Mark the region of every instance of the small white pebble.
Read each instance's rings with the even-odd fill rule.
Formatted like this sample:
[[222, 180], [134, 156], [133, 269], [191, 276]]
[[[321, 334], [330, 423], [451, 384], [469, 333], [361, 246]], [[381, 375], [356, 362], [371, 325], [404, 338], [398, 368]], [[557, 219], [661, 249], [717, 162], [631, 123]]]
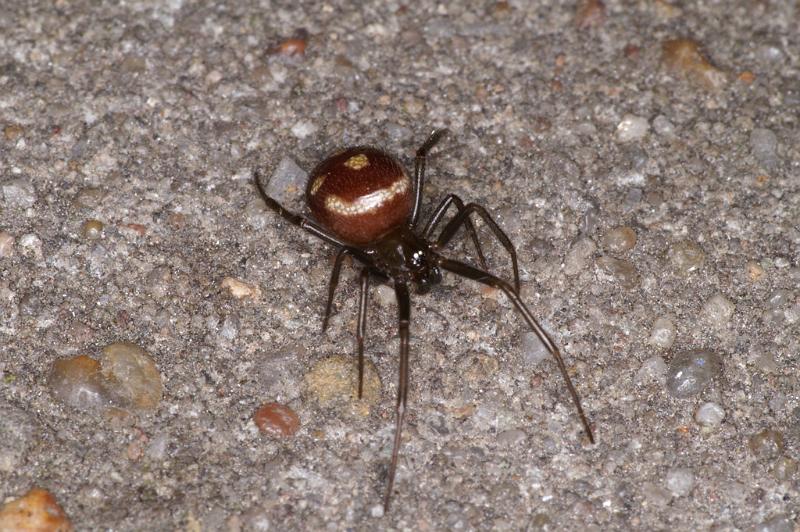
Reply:
[[522, 342], [521, 347], [523, 358], [527, 367], [537, 366], [541, 361], [549, 357], [549, 352], [539, 337], [533, 332], [525, 332], [522, 336]]
[[13, 236], [8, 233], [4, 231], [0, 231], [0, 258], [12, 257], [14, 253], [14, 240]]
[[569, 276], [576, 275], [585, 268], [588, 260], [592, 255], [596, 249], [596, 244], [589, 238], [581, 238], [572, 245], [565, 258], [564, 267], [564, 273]]
[[19, 247], [21, 248], [23, 255], [40, 259], [42, 258], [42, 241], [38, 236], [32, 233], [28, 233], [19, 238]]
[[721, 424], [725, 416], [725, 410], [719, 405], [712, 402], [706, 402], [699, 407], [695, 413], [694, 419], [698, 424], [709, 427], [715, 427]]
[[384, 516], [384, 510], [382, 505], [374, 505], [370, 510], [370, 515], [375, 518], [379, 518]]
[[396, 304], [396, 297], [393, 288], [385, 284], [381, 284], [376, 287], [374, 294], [376, 299], [381, 307], [388, 308]]
[[666, 137], [670, 137], [674, 136], [675, 132], [675, 127], [664, 115], [658, 115], [653, 121], [653, 125], [655, 132], [659, 135]]
[[637, 384], [645, 384], [651, 381], [655, 381], [662, 385], [666, 382], [666, 375], [668, 368], [666, 363], [662, 357], [658, 356], [653, 356], [644, 361], [636, 375], [636, 379]]
[[312, 134], [317, 131], [317, 126], [308, 121], [302, 120], [296, 123], [291, 129], [292, 134], [299, 139], [304, 139]]
[[668, 316], [660, 316], [655, 321], [652, 326], [648, 343], [655, 346], [663, 349], [667, 349], [673, 345], [676, 335], [676, 330], [673, 322]]
[[671, 492], [674, 497], [680, 497], [688, 495], [694, 486], [695, 482], [694, 475], [691, 469], [678, 467], [680, 468], [674, 468], [667, 472], [665, 481], [667, 489]]
[[649, 129], [648, 121], [644, 118], [629, 114], [624, 116], [621, 122], [618, 124], [616, 132], [617, 139], [621, 142], [629, 142], [642, 139], [647, 133]]
[[717, 293], [708, 300], [704, 305], [702, 311], [705, 320], [713, 326], [717, 328], [723, 327], [727, 324], [734, 312], [735, 308], [735, 304], [726, 298], [721, 294]]

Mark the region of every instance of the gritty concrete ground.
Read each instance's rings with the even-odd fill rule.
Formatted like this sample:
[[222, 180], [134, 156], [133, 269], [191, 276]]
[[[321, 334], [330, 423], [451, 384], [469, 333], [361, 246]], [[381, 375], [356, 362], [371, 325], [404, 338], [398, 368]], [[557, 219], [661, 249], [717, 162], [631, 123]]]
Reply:
[[[53, 1], [5, 2], [0, 13], [0, 445], [0, 496], [11, 499], [36, 486], [51, 490], [78, 530], [524, 530], [797, 530], [800, 509], [800, 233], [799, 8], [795, 1], [667, 2], [606, 2], [605, 8], [557, 2], [166, 2]], [[413, 297], [411, 400], [393, 506], [388, 516], [379, 516], [392, 437], [397, 364], [396, 312], [390, 291], [378, 288], [369, 306], [367, 353], [381, 376], [380, 399], [369, 409], [324, 404], [305, 383], [309, 370], [328, 357], [353, 354], [358, 271], [347, 264], [329, 330], [319, 333], [332, 249], [266, 211], [250, 179], [254, 168], [291, 186], [271, 187], [289, 205], [300, 210], [303, 172], [336, 146], [371, 142], [399, 154], [405, 165], [433, 126], [452, 129], [430, 159], [425, 212], [449, 191], [488, 207], [519, 250], [524, 299], [561, 347], [598, 439], [589, 445], [555, 364], [529, 344], [524, 324], [504, 297], [452, 276], [430, 295]], [[163, 397], [155, 410], [112, 417], [67, 406], [52, 396], [47, 377], [55, 360], [84, 353], [97, 359], [105, 345], [132, 341], [153, 356], [163, 381]], [[300, 431], [283, 439], [259, 433], [251, 418], [260, 404], [273, 401], [289, 406], [301, 419]], [[664, 59], [666, 41], [687, 37], [710, 63], [698, 68]], [[679, 366], [699, 348], [718, 357], [700, 381], [690, 380]], [[493, 269], [508, 277], [507, 259], [498, 246], [486, 245]], [[227, 276], [253, 287], [251, 297], [237, 298], [222, 284]], [[472, 249], [461, 235], [446, 252], [470, 261]]]

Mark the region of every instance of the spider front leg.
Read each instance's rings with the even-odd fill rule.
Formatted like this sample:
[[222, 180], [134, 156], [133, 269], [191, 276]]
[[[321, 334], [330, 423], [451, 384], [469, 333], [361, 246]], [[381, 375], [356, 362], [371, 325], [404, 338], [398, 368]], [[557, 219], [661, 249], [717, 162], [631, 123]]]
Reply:
[[[458, 212], [461, 212], [465, 207], [463, 201], [456, 195], [451, 193], [444, 198], [437, 207], [423, 231], [422, 235], [425, 240], [430, 240], [431, 235], [442, 219], [447, 210], [451, 205], [455, 205]], [[467, 218], [465, 224], [476, 249], [480, 264], [483, 269], [488, 269], [480, 244], [475, 227], [470, 218]]]
[[492, 287], [502, 290], [514, 305], [523, 318], [553, 356], [563, 377], [590, 442], [595, 443], [594, 435], [585, 414], [579, 397], [568, 374], [566, 366], [557, 347], [547, 334], [542, 328], [519, 296], [507, 282], [487, 272], [480, 270], [462, 262], [441, 257], [439, 264], [443, 269]]
[[416, 152], [414, 175], [414, 192], [415, 194], [412, 209], [408, 220], [411, 227], [414, 228], [418, 222], [424, 185], [427, 156], [430, 151], [441, 139], [448, 131], [446, 128], [434, 130], [428, 138]]
[[514, 279], [514, 290], [517, 296], [520, 294], [520, 284], [518, 264], [516, 252], [513, 244], [505, 233], [493, 219], [483, 206], [475, 203], [470, 203], [461, 208], [454, 218], [451, 219], [440, 234], [437, 240], [437, 247], [441, 248], [449, 242], [462, 224], [471, 224], [470, 217], [471, 213], [477, 213], [490, 228], [511, 257]]
[[387, 487], [384, 500], [384, 513], [388, 512], [396, 473], [401, 437], [401, 431], [407, 404], [407, 400], [409, 381], [409, 348], [410, 300], [408, 287], [404, 282], [395, 280], [395, 291], [398, 307], [400, 346], [399, 375], [396, 409], [396, 422], [395, 435], [391, 460], [388, 476]]

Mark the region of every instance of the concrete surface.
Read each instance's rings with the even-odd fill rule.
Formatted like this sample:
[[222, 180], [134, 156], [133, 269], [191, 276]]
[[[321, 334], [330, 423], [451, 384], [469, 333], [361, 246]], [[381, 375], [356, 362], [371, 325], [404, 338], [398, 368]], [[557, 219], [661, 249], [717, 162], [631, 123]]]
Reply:
[[[0, 368], [0, 465], [0, 496], [10, 499], [37, 485], [51, 490], [78, 530], [797, 530], [800, 516], [800, 324], [799, 5], [791, 1], [673, 2], [606, 2], [604, 13], [562, 2], [164, 2], [53, 1], [5, 2], [0, 15]], [[452, 129], [430, 160], [425, 212], [449, 191], [487, 206], [517, 245], [523, 275], [523, 297], [561, 347], [599, 442], [588, 444], [554, 363], [523, 348], [526, 328], [504, 297], [450, 276], [439, 290], [413, 299], [411, 401], [393, 507], [386, 517], [380, 511], [392, 434], [397, 363], [396, 314], [390, 292], [376, 290], [369, 311], [367, 353], [381, 376], [381, 399], [365, 416], [339, 406], [322, 406], [304, 386], [304, 375], [322, 358], [353, 353], [358, 274], [348, 264], [329, 331], [321, 335], [320, 323], [333, 250], [264, 210], [250, 179], [254, 169], [292, 181], [337, 145], [378, 143], [411, 165], [413, 152], [433, 127]], [[153, 356], [163, 379], [164, 396], [155, 412], [111, 418], [67, 407], [51, 395], [46, 378], [55, 359], [82, 354], [97, 357], [104, 345], [133, 341]], [[717, 353], [722, 367], [686, 399], [675, 394], [673, 361], [694, 348]], [[698, 71], [669, 69], [662, 58], [665, 41], [690, 38], [722, 77], [714, 88], [698, 83]], [[301, 429], [282, 440], [260, 434], [251, 418], [259, 404], [283, 402], [300, 415]], [[261, 291], [239, 300], [221, 285], [230, 276]], [[611, 230], [622, 225], [635, 231], [634, 249], [617, 248]], [[507, 276], [503, 251], [488, 245], [492, 267]], [[300, 188], [278, 190], [292, 208], [302, 208]], [[470, 259], [471, 248], [462, 235], [447, 253]], [[305, 54], [291, 56], [291, 37], [305, 38]], [[83, 226], [91, 219], [103, 223], [99, 233]]]

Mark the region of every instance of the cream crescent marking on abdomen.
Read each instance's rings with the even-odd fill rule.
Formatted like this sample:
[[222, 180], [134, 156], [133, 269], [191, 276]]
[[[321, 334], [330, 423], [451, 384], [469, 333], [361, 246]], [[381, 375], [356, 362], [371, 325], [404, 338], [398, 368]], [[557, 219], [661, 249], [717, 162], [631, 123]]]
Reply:
[[328, 196], [325, 200], [325, 208], [334, 214], [346, 216], [352, 216], [365, 214], [377, 209], [397, 196], [405, 193], [408, 189], [408, 180], [404, 175], [400, 179], [389, 186], [360, 197], [353, 201], [347, 201], [335, 195]]
[[324, 174], [317, 177], [313, 182], [309, 191], [310, 195], [315, 195], [318, 191], [324, 182], [328, 174]]

